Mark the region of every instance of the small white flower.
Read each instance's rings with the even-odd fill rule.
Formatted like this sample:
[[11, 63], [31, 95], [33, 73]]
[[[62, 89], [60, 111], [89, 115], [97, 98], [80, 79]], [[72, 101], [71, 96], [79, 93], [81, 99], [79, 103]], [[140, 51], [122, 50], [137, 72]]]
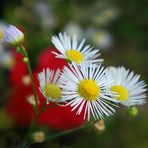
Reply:
[[84, 64], [76, 65], [75, 64], [69, 65], [70, 69], [66, 67], [64, 69], [63, 73], [62, 73], [59, 86], [62, 88], [63, 92], [63, 97], [68, 100], [69, 98], [69, 102], [66, 104], [71, 106], [73, 112], [76, 108], [77, 109], [77, 113], [78, 115], [82, 113], [82, 110], [84, 110], [84, 118], [86, 118], [86, 115], [89, 121], [90, 119], [91, 114], [95, 119], [100, 119], [104, 118], [105, 114], [107, 116], [114, 115], [112, 114], [116, 111], [111, 107], [116, 104], [113, 102], [118, 102], [110, 96], [114, 95], [110, 91], [106, 86], [111, 82], [108, 77], [104, 70], [104, 69], [100, 64], [97, 68], [97, 66], [93, 64], [86, 64], [82, 63]]
[[[1, 43], [0, 46], [0, 69], [2, 67], [10, 70], [11, 69], [12, 69], [15, 63], [14, 57], [13, 56], [11, 52], [4, 49], [3, 45]], [[2, 48], [2, 52], [1, 50]]]
[[45, 0], [41, 1], [36, 1], [33, 6], [33, 10], [36, 15], [37, 19], [39, 20], [38, 23], [40, 25], [42, 26], [40, 27], [46, 28], [50, 28], [50, 29], [56, 26], [57, 24], [57, 19], [53, 9], [52, 5], [47, 2], [49, 1], [44, 1]]
[[51, 70], [49, 70], [48, 67], [45, 71], [43, 68], [43, 71], [38, 74], [38, 77], [40, 86], [40, 90], [44, 97], [46, 98], [48, 104], [49, 101], [54, 102], [63, 102], [63, 99], [61, 99], [61, 94], [62, 96], [61, 89], [58, 85], [59, 84], [59, 80], [60, 70], [58, 70], [55, 72]]
[[4, 34], [3, 39], [4, 42], [15, 46], [19, 45], [23, 42], [24, 38], [24, 34], [18, 29], [14, 26], [13, 25], [9, 25], [5, 30]]
[[104, 30], [100, 30], [92, 28], [88, 28], [87, 32], [86, 30], [86, 35], [89, 40], [92, 41], [93, 44], [100, 47], [101, 49], [102, 50], [106, 50], [110, 48], [108, 47], [111, 47], [113, 43], [113, 38], [112, 36], [108, 31]]
[[79, 44], [76, 36], [71, 37], [65, 33], [63, 34], [59, 33], [59, 36], [53, 36], [52, 38], [52, 42], [56, 48], [60, 51], [61, 54], [55, 53], [57, 58], [61, 58], [69, 60], [73, 63], [80, 64], [84, 62], [100, 63], [104, 60], [97, 58], [100, 56], [99, 49], [94, 49], [89, 45], [84, 46], [85, 40], [84, 38]]
[[77, 38], [79, 39], [83, 37], [82, 36], [84, 33], [82, 29], [79, 24], [78, 24], [75, 22], [69, 22], [66, 26], [64, 30], [65, 30], [66, 33], [67, 31], [67, 35], [68, 33], [71, 37], [76, 34], [77, 34]]
[[110, 76], [114, 81], [112, 85], [110, 85], [110, 89], [115, 92], [120, 96], [116, 97], [115, 97], [120, 103], [128, 107], [135, 105], [141, 105], [145, 103], [146, 102], [145, 97], [146, 99], [146, 95], [145, 93], [147, 89], [146, 88], [146, 83], [145, 85], [144, 81], [139, 81], [140, 75], [134, 75], [134, 74], [133, 70], [131, 73], [130, 71], [125, 69], [126, 68], [122, 67], [115, 68], [112, 67], [107, 69], [107, 74], [108, 72]]

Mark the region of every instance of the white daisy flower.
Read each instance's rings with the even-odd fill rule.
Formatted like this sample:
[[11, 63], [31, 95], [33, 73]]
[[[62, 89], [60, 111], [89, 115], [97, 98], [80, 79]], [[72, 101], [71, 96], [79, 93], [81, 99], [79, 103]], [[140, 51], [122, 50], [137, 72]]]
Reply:
[[112, 79], [114, 80], [113, 84], [110, 87], [111, 91], [117, 92], [116, 93], [120, 96], [116, 97], [115, 97], [120, 103], [128, 107], [135, 105], [141, 105], [145, 103], [146, 102], [145, 97], [146, 99], [146, 95], [145, 93], [147, 89], [146, 88], [146, 83], [145, 85], [144, 81], [139, 81], [140, 75], [134, 75], [134, 73], [133, 71], [131, 72], [123, 67], [116, 68], [110, 67], [112, 68], [108, 68], [107, 71]]
[[70, 68], [65, 67], [60, 80], [60, 85], [58, 85], [62, 88], [63, 92], [63, 97], [68, 100], [69, 98], [69, 102], [66, 104], [71, 106], [73, 112], [76, 108], [77, 109], [77, 113], [78, 115], [82, 113], [82, 109], [84, 112], [84, 120], [87, 117], [89, 121], [91, 115], [96, 119], [100, 119], [104, 118], [105, 114], [107, 116], [114, 115], [112, 114], [116, 111], [111, 107], [116, 104], [113, 103], [118, 101], [110, 97], [113, 95], [110, 91], [106, 86], [111, 82], [108, 78], [108, 77], [104, 70], [104, 67], [101, 67], [101, 65], [97, 66], [93, 64], [86, 64], [84, 63], [79, 65], [74, 64], [70, 65], [69, 64]]
[[39, 84], [40, 84], [40, 88], [39, 88], [44, 97], [46, 98], [48, 104], [49, 101], [54, 102], [63, 102], [63, 99], [61, 99], [62, 93], [61, 94], [61, 89], [58, 85], [59, 81], [60, 70], [59, 69], [55, 72], [47, 68], [46, 70], [42, 69], [44, 70], [38, 74]]
[[3, 39], [4, 42], [15, 46], [20, 45], [24, 40], [24, 34], [18, 29], [14, 26], [13, 25], [9, 25], [5, 30], [4, 32]]
[[68, 36], [65, 32], [64, 34], [59, 33], [59, 36], [53, 36], [52, 38], [52, 42], [56, 48], [60, 51], [61, 54], [53, 52], [55, 53], [57, 58], [61, 58], [69, 60], [70, 62], [78, 64], [78, 65], [84, 62], [89, 62], [91, 61], [93, 63], [99, 63], [103, 61], [104, 60], [97, 58], [100, 56], [99, 49], [94, 49], [89, 45], [84, 46], [85, 40], [84, 38], [80, 43], [78, 43], [76, 35], [71, 38], [69, 34]]

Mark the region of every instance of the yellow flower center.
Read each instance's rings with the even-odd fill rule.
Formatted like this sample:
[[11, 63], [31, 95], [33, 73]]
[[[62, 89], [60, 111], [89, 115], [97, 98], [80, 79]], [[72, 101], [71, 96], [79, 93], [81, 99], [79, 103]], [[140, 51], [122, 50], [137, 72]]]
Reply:
[[47, 84], [44, 89], [45, 91], [45, 93], [46, 97], [50, 97], [52, 99], [57, 99], [61, 98], [61, 89], [55, 84]]
[[84, 99], [93, 101], [97, 100], [97, 99], [100, 95], [101, 90], [99, 86], [96, 81], [95, 81], [91, 79], [85, 79], [87, 80], [83, 80], [80, 82], [78, 90], [81, 96], [85, 98]]
[[84, 57], [81, 52], [80, 52], [76, 50], [67, 50], [65, 54], [66, 54], [67, 58], [71, 61], [73, 61], [78, 64], [80, 64], [84, 59]]
[[111, 91], [117, 92], [119, 96], [115, 99], [117, 99], [121, 101], [127, 101], [129, 97], [129, 95], [128, 90], [124, 87], [120, 85], [116, 85], [111, 87]]
[[4, 36], [4, 34], [2, 30], [0, 30], [0, 41]]

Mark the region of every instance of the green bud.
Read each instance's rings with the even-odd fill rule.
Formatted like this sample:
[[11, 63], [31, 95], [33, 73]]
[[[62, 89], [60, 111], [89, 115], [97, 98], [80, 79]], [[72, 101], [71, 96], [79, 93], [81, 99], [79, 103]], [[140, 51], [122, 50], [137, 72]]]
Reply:
[[24, 57], [23, 60], [24, 63], [28, 63], [28, 58], [26, 57]]
[[128, 111], [129, 116], [134, 117], [138, 115], [138, 109], [134, 106], [133, 106], [129, 108]]

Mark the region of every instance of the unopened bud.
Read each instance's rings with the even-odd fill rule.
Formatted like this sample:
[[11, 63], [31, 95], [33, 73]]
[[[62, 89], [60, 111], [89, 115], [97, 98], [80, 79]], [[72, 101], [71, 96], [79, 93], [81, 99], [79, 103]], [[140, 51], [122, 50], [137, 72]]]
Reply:
[[45, 136], [44, 132], [40, 131], [36, 131], [38, 132], [34, 132], [32, 135], [32, 140], [36, 143], [40, 143], [44, 142], [45, 138]]
[[24, 57], [23, 60], [24, 63], [28, 63], [28, 58], [26, 57]]
[[[30, 95], [27, 99], [28, 103], [32, 105], [32, 106], [36, 106], [36, 104], [34, 95]], [[38, 106], [40, 102], [39, 101], [38, 99], [37, 102]]]
[[138, 115], [138, 109], [134, 106], [133, 106], [129, 108], [128, 111], [129, 116], [134, 117]]
[[105, 126], [104, 120], [100, 120], [94, 124], [94, 128], [97, 133], [103, 133], [101, 132], [105, 131], [106, 127]]
[[29, 75], [27, 75], [23, 77], [22, 80], [22, 81], [24, 85], [28, 85], [31, 84], [31, 79]]
[[3, 37], [3, 41], [6, 43], [16, 46], [20, 45], [20, 43], [21, 45], [24, 40], [24, 34], [18, 29], [14, 26], [13, 25], [9, 25], [5, 30]]

